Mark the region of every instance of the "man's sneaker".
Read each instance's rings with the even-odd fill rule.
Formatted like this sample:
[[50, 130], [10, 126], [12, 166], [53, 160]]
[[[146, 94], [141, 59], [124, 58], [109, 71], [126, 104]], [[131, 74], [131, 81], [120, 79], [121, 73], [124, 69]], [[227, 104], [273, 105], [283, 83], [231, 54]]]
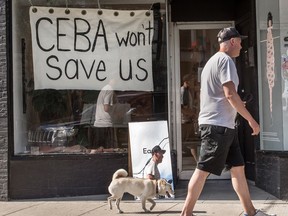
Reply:
[[256, 212], [255, 216], [276, 216], [276, 214], [267, 214], [260, 210], [256, 210]]
[[[256, 210], [256, 214], [253, 216], [278, 216], [275, 214], [267, 214], [260, 210]], [[242, 216], [248, 216], [248, 214], [244, 213], [244, 215]]]

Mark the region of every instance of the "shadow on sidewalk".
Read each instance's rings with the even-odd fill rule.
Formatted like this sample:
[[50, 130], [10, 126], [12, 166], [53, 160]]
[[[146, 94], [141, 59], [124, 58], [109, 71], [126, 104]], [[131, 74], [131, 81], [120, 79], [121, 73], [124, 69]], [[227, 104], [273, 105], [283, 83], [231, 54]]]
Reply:
[[[205, 184], [204, 188], [199, 199], [200, 200], [211, 200], [209, 201], [218, 200], [218, 201], [225, 200], [239, 200], [237, 195], [234, 190], [230, 179], [224, 180], [210, 180], [208, 179]], [[276, 197], [266, 192], [261, 189], [256, 187], [253, 182], [248, 181], [248, 185], [250, 192], [252, 200], [279, 200]], [[176, 200], [185, 200], [187, 194], [187, 190], [189, 181], [178, 181], [175, 192]]]
[[[224, 200], [234, 201], [239, 200], [236, 194], [233, 189], [230, 179], [226, 180], [210, 180], [208, 179], [205, 184], [204, 188], [199, 199], [199, 200], [214, 201], [226, 201]], [[76, 197], [65, 197], [49, 198], [33, 200], [31, 201], [107, 201], [107, 197], [111, 195], [107, 194], [103, 194], [101, 195], [78, 196]], [[157, 201], [163, 202], [184, 201], [186, 197], [188, 185], [189, 181], [179, 180], [175, 188], [175, 199], [161, 199]], [[279, 199], [268, 193], [256, 187], [253, 182], [248, 181], [248, 184], [252, 200], [279, 200]], [[124, 201], [134, 200], [133, 196], [127, 193], [125, 193], [123, 197]], [[32, 200], [19, 200], [19, 201], [24, 202], [28, 202]], [[18, 200], [14, 200], [12, 202], [17, 202]]]

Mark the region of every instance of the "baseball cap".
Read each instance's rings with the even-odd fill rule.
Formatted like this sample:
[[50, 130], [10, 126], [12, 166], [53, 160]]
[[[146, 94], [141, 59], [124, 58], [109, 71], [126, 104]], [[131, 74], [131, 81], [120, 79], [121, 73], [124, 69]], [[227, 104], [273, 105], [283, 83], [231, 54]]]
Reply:
[[155, 145], [157, 146], [154, 146], [152, 150], [152, 154], [160, 152], [163, 154], [167, 151], [162, 149], [161, 148], [159, 145]]
[[217, 36], [219, 44], [220, 43], [221, 43], [225, 41], [230, 40], [232, 38], [238, 38], [245, 39], [249, 37], [247, 36], [240, 35], [240, 33], [233, 27], [227, 27], [229, 28], [224, 28], [221, 30], [220, 31]]

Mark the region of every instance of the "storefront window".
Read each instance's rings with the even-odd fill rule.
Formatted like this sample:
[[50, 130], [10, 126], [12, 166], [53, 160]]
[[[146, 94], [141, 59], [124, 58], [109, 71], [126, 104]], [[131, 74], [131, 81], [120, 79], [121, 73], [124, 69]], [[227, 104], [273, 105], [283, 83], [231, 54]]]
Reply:
[[279, 151], [288, 150], [288, 134], [286, 133], [288, 126], [288, 111], [287, 107], [288, 97], [288, 66], [288, 15], [288, 2], [284, 0], [280, 0], [276, 1], [272, 0], [256, 0], [257, 6], [258, 43], [258, 61], [260, 88], [260, 114], [262, 130], [261, 135], [261, 150], [275, 150]]
[[[128, 143], [128, 123], [138, 121], [167, 120], [168, 116], [167, 89], [166, 14], [165, 3], [149, 4], [145, 0], [142, 4], [123, 0], [120, 5], [118, 1], [101, 1], [101, 10], [96, 1], [64, 1], [40, 0], [34, 1], [18, 0], [12, 2], [13, 73], [14, 135], [14, 155], [83, 154], [100, 154], [106, 152], [115, 153], [127, 151]], [[143, 16], [144, 20], [151, 16], [151, 21], [138, 21], [138, 14], [140, 10], [146, 11]], [[134, 59], [132, 54], [135, 50], [142, 55]], [[95, 13], [96, 24], [89, 21], [89, 16], [93, 17]], [[118, 32], [127, 28], [125, 37]], [[119, 17], [119, 24], [113, 21], [114, 17]], [[57, 15], [59, 10], [64, 11], [62, 16]], [[134, 83], [130, 80], [138, 80], [141, 84]], [[135, 16], [135, 22], [130, 21]]]

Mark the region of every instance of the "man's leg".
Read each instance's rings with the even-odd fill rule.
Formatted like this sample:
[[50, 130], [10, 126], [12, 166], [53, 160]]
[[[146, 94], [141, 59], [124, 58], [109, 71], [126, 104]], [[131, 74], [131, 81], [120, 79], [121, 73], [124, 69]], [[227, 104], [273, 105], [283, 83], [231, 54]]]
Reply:
[[193, 144], [192, 145], [191, 150], [190, 150], [193, 157], [196, 163], [198, 162], [198, 158], [197, 145]]
[[256, 212], [255, 207], [253, 206], [248, 187], [246, 177], [245, 178], [244, 166], [239, 166], [235, 167], [232, 167], [231, 170], [231, 174], [232, 184], [234, 189], [237, 194], [244, 209], [246, 213], [250, 216], [254, 216]]
[[196, 168], [189, 182], [187, 195], [182, 211], [181, 216], [191, 216], [195, 205], [201, 193], [205, 183], [207, 176], [208, 178], [209, 173], [198, 169]]

